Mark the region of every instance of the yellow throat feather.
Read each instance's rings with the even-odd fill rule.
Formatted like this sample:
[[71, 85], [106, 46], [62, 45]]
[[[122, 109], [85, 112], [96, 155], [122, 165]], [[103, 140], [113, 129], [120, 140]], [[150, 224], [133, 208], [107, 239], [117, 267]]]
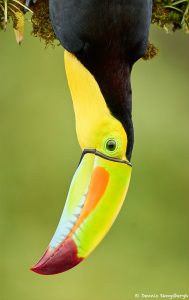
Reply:
[[111, 113], [108, 108], [105, 101], [98, 84], [93, 76], [79, 61], [74, 55], [65, 50], [65, 65], [68, 82], [70, 89], [75, 113], [76, 123], [76, 129], [78, 140], [82, 150], [88, 148], [95, 149], [103, 153], [104, 151], [104, 145], [108, 139], [114, 138], [118, 141], [119, 149], [115, 153], [111, 153], [111, 157], [116, 157], [122, 159], [126, 159], [125, 155], [127, 144], [127, 136], [121, 123], [111, 115]]

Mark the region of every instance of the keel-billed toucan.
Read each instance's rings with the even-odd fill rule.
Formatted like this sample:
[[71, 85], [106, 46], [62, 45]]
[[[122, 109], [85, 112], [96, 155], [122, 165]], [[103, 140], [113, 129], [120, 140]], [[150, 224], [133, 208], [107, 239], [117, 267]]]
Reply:
[[[133, 64], [144, 55], [147, 47], [152, 8], [152, 0], [49, 0], [50, 16], [55, 34], [65, 50], [65, 65], [68, 82], [72, 96], [75, 113], [78, 140], [83, 152], [80, 162], [72, 181], [65, 206], [57, 229], [44, 255], [32, 270], [41, 274], [54, 274], [63, 272], [73, 267], [86, 258], [102, 239], [110, 228], [120, 210], [128, 189], [131, 173], [131, 157], [134, 139], [132, 119], [132, 97], [130, 77]], [[32, 0], [26, 0], [27, 5], [31, 4]]]

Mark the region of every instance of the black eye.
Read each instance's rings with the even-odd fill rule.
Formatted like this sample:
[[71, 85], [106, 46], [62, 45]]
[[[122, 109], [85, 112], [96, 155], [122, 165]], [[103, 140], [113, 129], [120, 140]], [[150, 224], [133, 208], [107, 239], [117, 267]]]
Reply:
[[110, 140], [108, 140], [106, 144], [106, 149], [110, 151], [114, 151], [115, 150], [117, 145], [116, 146], [116, 141], [112, 139]]

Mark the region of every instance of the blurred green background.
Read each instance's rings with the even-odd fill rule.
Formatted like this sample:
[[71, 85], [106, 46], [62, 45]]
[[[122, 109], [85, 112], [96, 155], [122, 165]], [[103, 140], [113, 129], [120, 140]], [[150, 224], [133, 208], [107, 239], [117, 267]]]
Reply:
[[135, 146], [132, 160], [134, 165], [131, 185], [124, 207], [109, 234], [92, 255], [76, 268], [59, 275], [47, 277], [40, 276], [29, 271], [29, 267], [36, 262], [47, 246], [53, 234], [60, 216], [71, 179], [77, 165], [81, 152], [77, 142], [72, 105], [64, 70], [63, 51], [61, 47], [45, 49], [43, 43], [26, 33], [22, 46], [16, 45], [13, 32], [9, 29], [7, 33], [0, 32], [0, 187], [0, 228], [1, 232], [0, 263], [0, 300], [117, 300], [132, 300], [135, 293], [189, 293], [189, 217], [189, 96], [189, 37], [183, 33], [168, 35], [156, 28], [152, 28], [151, 39], [161, 50], [159, 56], [150, 62], [139, 61], [136, 65], [132, 73], [133, 96], [133, 112], [135, 128]]

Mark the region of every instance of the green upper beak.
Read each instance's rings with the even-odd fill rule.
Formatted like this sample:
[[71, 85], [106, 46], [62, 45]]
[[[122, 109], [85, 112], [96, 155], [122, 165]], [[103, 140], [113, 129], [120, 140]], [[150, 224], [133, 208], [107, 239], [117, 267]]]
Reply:
[[128, 162], [106, 156], [95, 150], [84, 150], [80, 163], [73, 178], [62, 215], [56, 231], [45, 253], [41, 259], [32, 269], [34, 271], [40, 274], [48, 275], [63, 272], [75, 266], [91, 253], [107, 233], [119, 212], [125, 198], [128, 188], [130, 180], [132, 167]]

